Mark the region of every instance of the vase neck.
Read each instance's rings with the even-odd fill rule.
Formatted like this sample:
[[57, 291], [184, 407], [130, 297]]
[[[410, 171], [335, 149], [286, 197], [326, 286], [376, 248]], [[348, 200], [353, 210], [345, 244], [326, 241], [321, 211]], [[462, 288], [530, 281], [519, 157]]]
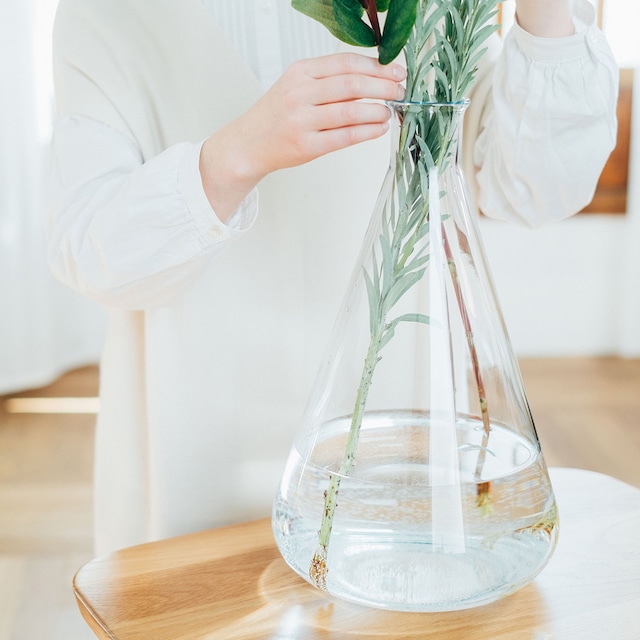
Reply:
[[469, 100], [452, 103], [441, 103], [389, 102], [388, 104], [394, 115], [395, 126], [392, 147], [392, 153], [404, 158], [409, 154], [414, 164], [422, 164], [428, 169], [435, 167], [439, 170], [457, 165], [461, 146], [463, 115], [470, 102]]

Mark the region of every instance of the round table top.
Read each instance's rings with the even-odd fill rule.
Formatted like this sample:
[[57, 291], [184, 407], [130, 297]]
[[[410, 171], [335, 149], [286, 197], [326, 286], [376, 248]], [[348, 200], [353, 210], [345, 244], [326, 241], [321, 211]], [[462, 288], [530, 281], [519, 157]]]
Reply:
[[550, 469], [561, 520], [559, 543], [550, 563], [533, 582], [512, 595], [483, 607], [448, 613], [399, 613], [366, 608], [333, 598], [308, 585], [286, 565], [275, 548], [268, 519], [188, 535], [129, 548], [91, 561], [77, 572], [73, 586], [81, 612], [98, 638], [116, 640], [189, 640], [209, 638], [219, 640], [333, 640], [385, 638], [456, 640], [614, 640], [640, 640], [640, 489], [599, 473], [574, 469]]

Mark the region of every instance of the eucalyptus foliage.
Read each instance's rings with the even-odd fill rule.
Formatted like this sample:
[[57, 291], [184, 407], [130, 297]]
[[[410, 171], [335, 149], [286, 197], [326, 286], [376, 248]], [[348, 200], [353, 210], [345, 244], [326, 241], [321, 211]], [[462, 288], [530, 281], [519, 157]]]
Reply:
[[[398, 301], [422, 279], [428, 269], [430, 240], [429, 190], [432, 185], [431, 177], [444, 168], [452, 156], [459, 109], [475, 78], [478, 62], [486, 50], [486, 40], [498, 27], [494, 20], [499, 0], [337, 0], [292, 0], [293, 7], [321, 22], [337, 37], [348, 44], [366, 47], [377, 47], [379, 61], [386, 65], [403, 52], [407, 70], [405, 104], [398, 107], [401, 122], [395, 169], [396, 199], [385, 212], [377, 245], [373, 250], [371, 270], [362, 272], [368, 296], [370, 341], [357, 394], [348, 438], [340, 468], [332, 475], [325, 497], [324, 512], [317, 549], [310, 566], [310, 576], [317, 586], [326, 590], [327, 554], [341, 477], [348, 474], [353, 465], [369, 390], [376, 366], [400, 323], [407, 322], [430, 324], [430, 317], [415, 313], [395, 315], [393, 310]], [[484, 449], [490, 432], [489, 415], [471, 330], [468, 326], [468, 344], [474, 366], [484, 428]], [[463, 321], [469, 321], [453, 260], [449, 259], [449, 270]], [[488, 483], [478, 483], [478, 504], [484, 508], [489, 502]], [[480, 478], [484, 458], [481, 454], [475, 477]], [[449, 246], [443, 229], [445, 252]], [[431, 107], [419, 103], [432, 103]]]

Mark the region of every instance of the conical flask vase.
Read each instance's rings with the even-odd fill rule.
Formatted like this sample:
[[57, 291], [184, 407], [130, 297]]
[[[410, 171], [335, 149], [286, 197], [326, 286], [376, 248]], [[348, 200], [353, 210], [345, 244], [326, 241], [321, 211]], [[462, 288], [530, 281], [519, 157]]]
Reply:
[[558, 532], [555, 500], [521, 380], [494, 291], [458, 159], [464, 103], [446, 104], [392, 103], [395, 119], [390, 166], [324, 360], [274, 502], [273, 527], [276, 541], [286, 562], [307, 581], [335, 596], [374, 607], [408, 611], [446, 611], [486, 604], [522, 587], [540, 572], [553, 552]]

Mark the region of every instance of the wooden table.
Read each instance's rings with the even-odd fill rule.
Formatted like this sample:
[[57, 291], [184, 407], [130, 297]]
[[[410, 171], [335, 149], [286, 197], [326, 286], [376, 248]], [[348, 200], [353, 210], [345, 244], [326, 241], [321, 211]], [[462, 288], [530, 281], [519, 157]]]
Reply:
[[94, 560], [81, 568], [74, 579], [74, 590], [82, 614], [98, 638], [113, 640], [334, 640], [386, 638], [456, 640], [640, 640], [640, 490], [605, 475], [574, 469], [551, 469], [551, 475], [561, 515], [561, 538], [552, 560], [536, 580], [513, 595], [484, 607], [451, 613], [398, 613], [365, 608], [328, 597], [299, 578], [281, 559], [272, 538], [268, 519], [132, 547]]

